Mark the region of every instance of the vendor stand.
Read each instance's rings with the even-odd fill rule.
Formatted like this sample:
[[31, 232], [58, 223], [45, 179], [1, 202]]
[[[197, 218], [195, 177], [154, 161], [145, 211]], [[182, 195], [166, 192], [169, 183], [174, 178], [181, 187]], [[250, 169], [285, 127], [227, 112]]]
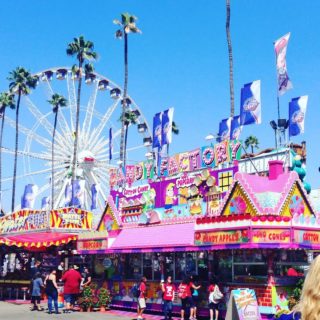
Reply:
[[92, 229], [92, 213], [83, 210], [74, 208], [64, 208], [62, 209], [48, 211], [44, 210], [21, 210], [6, 216], [0, 218], [0, 298], [14, 298], [25, 297], [25, 288], [29, 286], [31, 277], [35, 273], [37, 260], [40, 262], [39, 271], [45, 274], [52, 268], [56, 268], [63, 259], [67, 267], [69, 263], [78, 263], [75, 259], [77, 235], [81, 232]]

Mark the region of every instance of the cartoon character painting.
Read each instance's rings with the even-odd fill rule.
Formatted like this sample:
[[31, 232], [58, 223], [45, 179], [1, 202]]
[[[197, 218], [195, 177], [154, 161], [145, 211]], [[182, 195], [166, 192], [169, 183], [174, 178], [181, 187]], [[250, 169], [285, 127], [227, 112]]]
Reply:
[[174, 210], [172, 208], [175, 201], [177, 197], [174, 194], [174, 188], [175, 184], [173, 183], [169, 183], [166, 188], [165, 193], [165, 213], [170, 213]]

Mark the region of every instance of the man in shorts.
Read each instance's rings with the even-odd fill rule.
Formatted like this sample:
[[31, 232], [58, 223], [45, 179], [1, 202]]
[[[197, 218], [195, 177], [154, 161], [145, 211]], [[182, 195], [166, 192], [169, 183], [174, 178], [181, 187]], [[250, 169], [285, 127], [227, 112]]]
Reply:
[[66, 309], [63, 311], [66, 313], [70, 313], [73, 309], [76, 300], [80, 292], [80, 286], [82, 279], [80, 272], [78, 272], [79, 267], [75, 265], [72, 267], [67, 271], [66, 271], [62, 277], [62, 281], [64, 282], [64, 299], [66, 303]]
[[143, 319], [142, 315], [146, 307], [146, 289], [147, 291], [146, 284], [147, 280], [146, 277], [142, 277], [141, 280], [139, 287], [140, 294], [138, 298], [137, 311], [137, 315], [138, 315], [137, 319]]

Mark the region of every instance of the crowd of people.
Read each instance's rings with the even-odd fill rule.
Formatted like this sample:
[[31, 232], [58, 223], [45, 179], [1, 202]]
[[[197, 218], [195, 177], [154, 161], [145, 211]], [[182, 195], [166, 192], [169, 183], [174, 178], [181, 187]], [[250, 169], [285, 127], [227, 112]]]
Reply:
[[61, 262], [58, 267], [50, 270], [45, 276], [43, 281], [41, 272], [41, 263], [37, 261], [34, 270], [32, 270], [31, 309], [33, 311], [42, 311], [43, 309], [40, 304], [41, 302], [41, 292], [44, 291], [48, 299], [48, 314], [54, 313], [59, 314], [58, 302], [59, 282], [63, 283], [63, 293], [66, 306], [63, 310], [64, 313], [71, 313], [74, 309], [75, 302], [81, 291], [85, 287], [90, 285], [91, 281], [91, 274], [86, 266], [81, 274], [77, 265], [71, 265], [67, 271], [63, 262]]
[[[160, 285], [162, 292], [163, 306], [164, 320], [172, 320], [172, 309], [174, 300], [178, 297], [181, 301], [181, 319], [183, 320], [188, 315], [190, 320], [197, 320], [197, 312], [199, 300], [199, 289], [202, 287], [194, 276], [185, 277], [178, 287], [173, 284], [171, 276], [168, 276], [166, 281], [161, 281]], [[209, 286], [207, 289], [208, 301], [208, 305], [210, 312], [210, 320], [218, 320], [219, 316], [219, 305], [223, 296], [214, 277], [210, 282]], [[142, 277], [138, 291], [139, 292], [137, 302], [137, 319], [139, 320], [143, 319], [143, 313], [146, 307], [146, 292], [147, 288], [146, 284], [147, 280], [146, 277]]]

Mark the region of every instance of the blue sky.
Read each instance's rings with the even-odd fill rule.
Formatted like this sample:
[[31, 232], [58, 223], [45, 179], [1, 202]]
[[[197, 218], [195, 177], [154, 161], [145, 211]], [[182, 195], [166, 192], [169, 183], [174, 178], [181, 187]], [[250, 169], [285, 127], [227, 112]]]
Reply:
[[[6, 77], [18, 64], [36, 72], [55, 66], [71, 66], [75, 61], [65, 54], [66, 46], [73, 38], [82, 34], [93, 42], [100, 57], [95, 65], [97, 71], [123, 86], [123, 44], [114, 38], [115, 27], [112, 20], [127, 11], [139, 17], [138, 24], [144, 34], [129, 36], [129, 93], [143, 111], [150, 124], [155, 113], [171, 106], [175, 107], [175, 120], [180, 128], [180, 136], [175, 136], [170, 152], [189, 150], [206, 144], [204, 138], [209, 132], [217, 133], [219, 120], [230, 116], [228, 55], [225, 28], [225, 0], [196, 0], [126, 1], [97, 1], [70, 0], [45, 1], [41, 0], [15, 1], [2, 0], [0, 4], [0, 41], [1, 45], [0, 90], [6, 90], [8, 85]], [[282, 117], [288, 117], [288, 102], [295, 96], [310, 95], [305, 126], [305, 134], [294, 138], [295, 143], [306, 139], [308, 156], [306, 180], [315, 188], [319, 187], [319, 171], [318, 148], [320, 132], [318, 121], [320, 114], [319, 101], [320, 47], [318, 18], [320, 14], [320, 2], [316, 0], [303, 2], [296, 0], [231, 0], [231, 32], [234, 62], [235, 112], [239, 112], [240, 90], [243, 84], [260, 79], [262, 87], [262, 124], [258, 126], [246, 126], [242, 134], [242, 139], [252, 134], [258, 137], [261, 148], [274, 146], [274, 135], [269, 122], [277, 117], [276, 100], [276, 74], [273, 42], [288, 32], [292, 32], [287, 53], [288, 72], [294, 87], [280, 98]], [[30, 124], [27, 115], [20, 121]]]

